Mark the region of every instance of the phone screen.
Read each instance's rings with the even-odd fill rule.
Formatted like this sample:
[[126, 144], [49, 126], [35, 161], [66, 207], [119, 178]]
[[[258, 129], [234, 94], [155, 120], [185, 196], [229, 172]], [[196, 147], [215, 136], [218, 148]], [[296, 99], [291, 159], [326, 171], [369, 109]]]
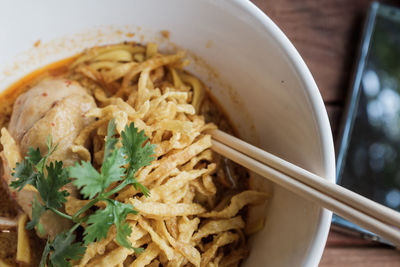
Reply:
[[378, 202], [400, 211], [400, 16], [386, 12], [382, 12], [382, 8], [378, 8], [377, 13], [361, 78], [357, 107], [354, 114], [351, 136], [349, 137], [346, 156], [341, 166], [339, 183], [344, 186]]
[[370, 17], [365, 32], [357, 71], [355, 77], [354, 86], [337, 160], [337, 171], [338, 183], [351, 190], [393, 209], [400, 211], [400, 13], [399, 9], [374, 3], [371, 8]]

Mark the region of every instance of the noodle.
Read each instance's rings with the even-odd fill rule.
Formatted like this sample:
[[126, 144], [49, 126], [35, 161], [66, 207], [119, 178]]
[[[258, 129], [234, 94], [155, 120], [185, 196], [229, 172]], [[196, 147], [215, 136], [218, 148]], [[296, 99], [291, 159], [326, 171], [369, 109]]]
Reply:
[[[111, 227], [106, 239], [90, 244], [80, 261], [74, 262], [75, 266], [174, 266], [192, 265], [197, 266], [219, 266], [237, 263], [248, 255], [243, 232], [246, 227], [245, 206], [263, 203], [267, 198], [267, 194], [237, 187], [225, 181], [221, 158], [215, 155], [211, 150], [211, 136], [205, 133], [207, 129], [216, 128], [214, 124], [206, 123], [203, 116], [199, 115], [203, 101], [206, 97], [206, 88], [197, 78], [181, 69], [186, 63], [183, 51], [170, 55], [159, 54], [156, 44], [149, 43], [146, 47], [128, 43], [102, 47], [95, 47], [85, 52], [70, 65], [69, 72], [63, 77], [79, 82], [95, 98], [97, 107], [88, 111], [85, 116], [95, 119], [81, 131], [74, 140], [70, 150], [84, 160], [91, 161], [100, 169], [104, 151], [104, 142], [109, 121], [114, 118], [117, 132], [121, 133], [125, 126], [133, 122], [139, 130], [143, 130], [151, 143], [156, 145], [156, 159], [151, 164], [139, 170], [136, 175], [138, 181], [149, 188], [150, 196], [146, 197], [133, 186], [128, 186], [114, 197], [119, 201], [132, 204], [137, 211], [137, 215], [129, 214], [126, 218], [133, 231], [129, 239], [134, 247], [145, 247], [144, 253], [136, 254], [133, 250], [117, 245], [115, 228]], [[10, 135], [3, 128], [1, 140], [4, 148], [2, 155], [12, 167], [21, 157]], [[88, 202], [69, 196], [66, 205], [66, 213], [73, 214]]]

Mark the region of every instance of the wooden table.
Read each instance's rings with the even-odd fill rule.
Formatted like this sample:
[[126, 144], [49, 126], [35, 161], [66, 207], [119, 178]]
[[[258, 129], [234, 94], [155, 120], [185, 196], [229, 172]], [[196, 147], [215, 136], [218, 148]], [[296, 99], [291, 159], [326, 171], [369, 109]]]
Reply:
[[[365, 16], [371, 0], [252, 0], [260, 8], [277, 24], [293, 43], [307, 64], [316, 81], [327, 108], [333, 132], [334, 138], [337, 136], [338, 126], [350, 80]], [[374, 266], [385, 267], [400, 266], [400, 252], [382, 245], [347, 236], [337, 232], [331, 231], [328, 240], [320, 265], [322, 267], [335, 266], [370, 267]], [[400, 5], [400, 1], [384, 1], [388, 3]]]

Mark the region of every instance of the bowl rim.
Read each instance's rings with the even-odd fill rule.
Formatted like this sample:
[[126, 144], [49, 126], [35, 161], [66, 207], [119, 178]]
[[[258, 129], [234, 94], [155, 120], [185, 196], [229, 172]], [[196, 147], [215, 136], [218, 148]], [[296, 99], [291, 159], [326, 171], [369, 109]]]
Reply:
[[[282, 51], [286, 56], [288, 60], [293, 67], [296, 73], [306, 89], [306, 94], [310, 100], [310, 104], [313, 111], [317, 126], [318, 132], [322, 146], [320, 149], [323, 155], [323, 163], [325, 174], [325, 178], [330, 182], [335, 183], [335, 160], [334, 147], [332, 133], [326, 109], [322, 97], [314, 79], [306, 64], [294, 46], [287, 37], [271, 19], [251, 1], [235, 0], [231, 0], [230, 3], [240, 9], [249, 14], [261, 25], [263, 29], [267, 31], [278, 45], [282, 48]], [[309, 253], [304, 263], [304, 266], [318, 266], [322, 256], [328, 235], [331, 223], [332, 212], [321, 208], [322, 210], [320, 215], [319, 222]]]

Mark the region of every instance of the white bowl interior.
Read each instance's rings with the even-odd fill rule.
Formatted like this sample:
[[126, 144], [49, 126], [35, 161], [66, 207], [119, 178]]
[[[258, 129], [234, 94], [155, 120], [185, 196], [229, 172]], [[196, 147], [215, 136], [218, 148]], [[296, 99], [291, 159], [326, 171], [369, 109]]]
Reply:
[[[188, 50], [189, 54], [198, 56], [202, 60], [196, 59], [188, 68], [203, 79], [228, 113], [243, 139], [320, 175], [334, 182], [334, 157], [331, 133], [325, 109], [317, 88], [306, 66], [288, 40], [264, 14], [247, 1], [177, 0], [164, 1], [160, 0], [136, 1], [123, 0], [105, 1], [60, 1], [43, 0], [34, 2], [26, 0], [23, 4], [12, 1], [3, 3], [0, 13], [0, 91], [22, 76], [37, 68], [59, 59], [76, 54], [84, 48], [99, 44], [115, 43], [125, 40], [156, 41], [166, 50], [175, 50], [174, 43]], [[278, 186], [273, 186], [273, 197], [264, 212], [266, 216], [266, 228], [250, 239], [251, 253], [244, 266], [317, 266], [323, 251], [330, 223], [330, 212]], [[160, 35], [160, 30], [169, 30], [171, 43]], [[267, 190], [269, 183], [257, 181]], [[41, 40], [41, 46], [32, 47], [37, 40]], [[125, 33], [134, 33], [133, 38]]]

